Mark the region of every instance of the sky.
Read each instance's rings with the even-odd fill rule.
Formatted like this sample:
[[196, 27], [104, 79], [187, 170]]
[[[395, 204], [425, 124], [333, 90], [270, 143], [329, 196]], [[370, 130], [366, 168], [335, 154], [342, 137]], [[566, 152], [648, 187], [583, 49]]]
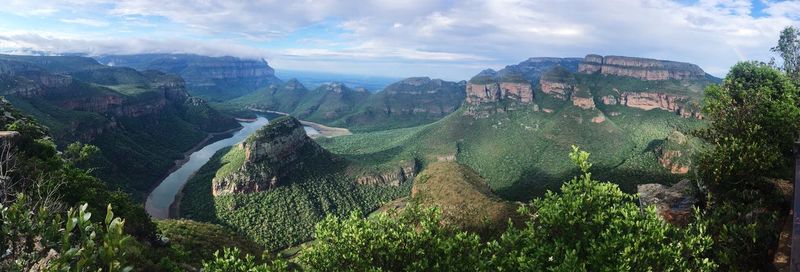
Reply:
[[735, 62], [746, 60], [767, 61], [775, 55], [768, 50], [776, 44], [780, 30], [788, 25], [800, 25], [800, 1], [750, 0], [580, 0], [550, 1], [528, 0], [367, 0], [345, 1], [321, 0], [263, 0], [241, 1], [219, 0], [54, 0], [48, 1], [4, 0], [0, 12], [0, 52], [15, 54], [51, 54], [80, 53], [90, 55], [150, 53], [192, 53], [215, 56], [229, 55], [245, 58], [265, 58], [274, 69], [298, 70], [397, 77], [427, 76], [452, 80], [468, 79], [485, 68], [497, 69], [534, 57], [581, 57], [590, 54], [634, 56], [696, 63], [707, 72], [722, 77]]

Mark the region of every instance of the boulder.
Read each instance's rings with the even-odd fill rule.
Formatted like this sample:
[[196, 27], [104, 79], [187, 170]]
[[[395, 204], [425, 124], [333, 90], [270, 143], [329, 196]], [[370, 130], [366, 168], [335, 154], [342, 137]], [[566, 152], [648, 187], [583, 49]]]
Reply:
[[660, 184], [646, 184], [638, 185], [637, 189], [640, 205], [644, 207], [652, 205], [655, 206], [657, 214], [666, 222], [677, 225], [684, 225], [688, 223], [692, 216], [694, 205], [698, 202], [695, 187], [688, 179], [684, 179], [672, 186], [667, 186]]

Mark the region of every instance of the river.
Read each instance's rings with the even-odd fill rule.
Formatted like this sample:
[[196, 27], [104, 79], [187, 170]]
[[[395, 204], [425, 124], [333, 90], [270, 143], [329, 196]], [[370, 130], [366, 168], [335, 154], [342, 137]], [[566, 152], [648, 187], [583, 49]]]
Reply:
[[[186, 183], [203, 165], [207, 163], [216, 152], [226, 147], [234, 145], [242, 141], [255, 131], [268, 123], [268, 119], [260, 116], [254, 122], [241, 122], [243, 128], [234, 133], [232, 137], [216, 141], [203, 147], [203, 148], [194, 152], [189, 156], [188, 160], [177, 169], [171, 173], [149, 194], [145, 203], [145, 209], [152, 217], [162, 219], [169, 217], [170, 207], [175, 200], [176, 196], [182, 189]], [[306, 126], [305, 129], [308, 135], [320, 134], [313, 128]]]

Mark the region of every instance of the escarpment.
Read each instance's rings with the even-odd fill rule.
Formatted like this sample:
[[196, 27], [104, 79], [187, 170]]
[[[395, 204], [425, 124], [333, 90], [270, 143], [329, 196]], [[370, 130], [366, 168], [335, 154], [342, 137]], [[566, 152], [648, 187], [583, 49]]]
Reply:
[[240, 96], [271, 85], [282, 83], [274, 74], [274, 69], [263, 59], [245, 59], [227, 56], [223, 57], [212, 57], [189, 54], [138, 54], [134, 55], [110, 55], [97, 57], [97, 61], [113, 66], [125, 66], [134, 68], [138, 70], [156, 70], [171, 74], [179, 75], [186, 80], [187, 89], [194, 95], [198, 95], [210, 98], [228, 99]]
[[585, 57], [578, 67], [578, 73], [610, 75], [630, 77], [651, 81], [660, 80], [675, 80], [698, 79], [705, 77], [706, 73], [701, 68], [696, 65], [688, 63], [661, 60], [642, 58], [618, 56], [603, 56], [591, 54]]
[[293, 117], [285, 116], [274, 120], [248, 137], [244, 142], [234, 148], [231, 152], [238, 153], [241, 158], [238, 165], [233, 166], [235, 170], [214, 178], [212, 182], [212, 193], [216, 196], [228, 194], [244, 194], [265, 191], [280, 185], [290, 178], [295, 172], [303, 170], [315, 161], [324, 160], [332, 160], [333, 157], [308, 137], [301, 123]]
[[399, 166], [382, 171], [370, 171], [357, 175], [355, 183], [361, 185], [379, 185], [398, 186], [401, 184], [414, 178], [419, 170], [416, 161], [401, 161]]

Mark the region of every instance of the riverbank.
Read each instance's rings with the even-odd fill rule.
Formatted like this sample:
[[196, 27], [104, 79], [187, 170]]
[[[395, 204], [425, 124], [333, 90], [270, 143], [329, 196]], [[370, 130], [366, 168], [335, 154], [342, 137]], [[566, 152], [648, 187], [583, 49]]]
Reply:
[[[188, 150], [183, 153], [183, 158], [175, 161], [173, 166], [167, 170], [165, 174], [160, 177], [158, 182], [152, 185], [149, 189], [147, 195], [145, 195], [145, 202], [147, 201], [147, 197], [159, 186], [164, 179], [181, 167], [190, 160], [191, 154], [200, 150], [210, 144], [220, 139], [230, 137], [236, 132], [244, 128], [244, 126], [239, 127], [228, 130], [220, 132], [211, 132], [202, 140], [194, 146]], [[168, 218], [174, 218], [172, 212], [172, 205], [170, 208]], [[176, 203], [177, 201], [177, 196], [176, 197]]]
[[[319, 134], [311, 136], [312, 138], [323, 137], [328, 137], [326, 138], [348, 135], [352, 134], [349, 130], [345, 128], [331, 127], [327, 126], [317, 123], [303, 120], [299, 120], [302, 125], [308, 126], [313, 128], [319, 132]], [[290, 115], [288, 113], [268, 110], [264, 110], [253, 108], [247, 108], [252, 111], [268, 113], [286, 116]]]

